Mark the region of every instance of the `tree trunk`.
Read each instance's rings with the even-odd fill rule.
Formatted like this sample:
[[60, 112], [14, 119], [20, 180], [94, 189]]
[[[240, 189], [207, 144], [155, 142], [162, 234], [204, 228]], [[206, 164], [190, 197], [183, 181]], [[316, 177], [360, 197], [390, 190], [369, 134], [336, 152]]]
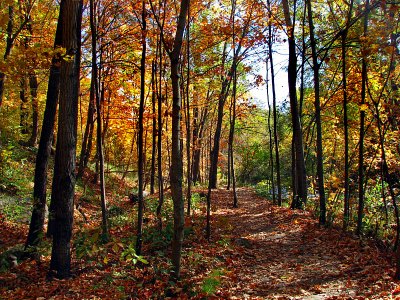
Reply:
[[138, 133], [138, 210], [137, 229], [136, 252], [139, 256], [141, 254], [142, 246], [143, 215], [144, 213], [143, 185], [144, 180], [144, 162], [143, 135], [144, 131], [143, 120], [145, 100], [145, 82], [146, 60], [146, 12], [145, 1], [142, 1], [142, 18], [141, 22], [142, 32], [142, 51], [140, 71], [141, 71], [140, 92], [139, 116], [138, 123], [139, 128]]
[[[9, 17], [8, 20], [6, 32], [7, 32], [5, 52], [3, 56], [4, 61], [6, 61], [11, 52], [11, 50], [13, 46], [14, 40], [13, 34], [14, 24], [14, 7], [11, 5], [9, 5], [8, 10]], [[4, 84], [6, 75], [2, 72], [0, 72], [0, 108], [2, 105], [2, 103], [4, 91]]]
[[[280, 170], [280, 162], [279, 145], [279, 141], [277, 125], [278, 121], [277, 112], [276, 96], [275, 81], [274, 65], [273, 61], [272, 44], [272, 24], [268, 24], [268, 31], [269, 32], [268, 39], [268, 56], [270, 64], [271, 80], [272, 95], [273, 105], [273, 120], [274, 142], [275, 156], [276, 166], [276, 170], [277, 196], [277, 203], [280, 207], [282, 204], [282, 192]], [[270, 2], [271, 1], [267, 0], [268, 10], [270, 12], [271, 8]], [[272, 14], [269, 13], [269, 18], [272, 18]]]
[[[361, 93], [360, 116], [360, 126], [359, 157], [358, 173], [359, 181], [358, 183], [359, 187], [359, 197], [358, 210], [357, 227], [356, 231], [357, 235], [360, 235], [362, 231], [362, 224], [364, 212], [364, 147], [365, 125], [365, 105], [366, 95], [367, 73], [367, 62], [364, 54], [362, 57], [362, 82]], [[368, 30], [368, 18], [369, 4], [369, 0], [366, 0], [365, 8], [366, 12], [364, 19], [363, 29], [364, 31], [363, 35], [367, 38]]]
[[79, 85], [80, 57], [81, 20], [82, 16], [82, 1], [68, 0], [62, 0], [60, 5], [66, 8], [61, 10], [59, 21], [62, 25], [62, 42], [61, 46], [65, 48], [68, 54], [73, 58], [69, 61], [62, 60], [60, 74], [60, 100], [58, 131], [53, 182], [52, 189], [52, 211], [50, 211], [54, 221], [52, 230], [53, 240], [50, 268], [50, 272], [55, 272], [55, 276], [59, 278], [70, 278], [71, 251], [71, 240], [73, 220], [73, 202], [75, 182], [75, 169], [77, 130], [77, 120]]
[[[218, 99], [218, 107], [217, 122], [214, 135], [213, 142], [213, 147], [211, 153], [211, 158], [209, 178], [209, 185], [211, 189], [215, 189], [217, 186], [217, 182], [218, 162], [219, 156], [220, 138], [222, 129], [223, 113], [224, 105], [227, 98], [229, 87], [231, 80], [232, 72], [232, 68], [230, 68], [229, 75], [223, 80], [221, 90]], [[225, 61], [226, 53], [226, 42], [224, 46], [223, 57], [223, 62]]]
[[28, 134], [29, 130], [28, 117], [29, 119], [28, 102], [28, 84], [27, 79], [25, 73], [20, 81], [20, 101], [21, 99], [20, 108], [20, 126], [21, 134], [26, 135], [24, 134]]
[[38, 106], [38, 100], [37, 96], [38, 82], [36, 74], [31, 74], [29, 77], [29, 85], [31, 98], [32, 112], [32, 123], [31, 136], [28, 142], [29, 146], [34, 147], [35, 147], [37, 143], [38, 133], [38, 113], [39, 115]]
[[[36, 158], [34, 179], [33, 206], [31, 220], [27, 240], [25, 244], [25, 248], [34, 247], [38, 245], [43, 235], [46, 204], [47, 174], [48, 166], [48, 162], [51, 152], [58, 100], [59, 94], [60, 72], [60, 57], [53, 57], [48, 82], [47, 97], [43, 120], [39, 146]], [[62, 42], [62, 23], [58, 21], [55, 37], [54, 47], [61, 46]], [[60, 15], [64, 14], [64, 3], [60, 7]]]
[[266, 64], [266, 89], [268, 108], [268, 124], [269, 140], [270, 160], [269, 158], [271, 171], [270, 173], [270, 177], [272, 192], [272, 196], [273, 204], [275, 205], [277, 204], [276, 199], [275, 183], [274, 174], [274, 168], [273, 147], [273, 138], [271, 124], [271, 107], [270, 103], [269, 84], [269, 72], [268, 59], [267, 57]]
[[97, 63], [97, 23], [95, 19], [95, 15], [96, 9], [94, 0], [90, 0], [90, 22], [92, 49], [92, 81], [94, 84], [95, 101], [96, 105], [97, 117], [97, 151], [99, 163], [100, 191], [101, 204], [102, 218], [102, 238], [105, 243], [109, 238], [108, 229], [107, 209], [105, 188], [104, 167], [104, 154], [103, 150], [102, 127], [102, 108], [100, 100], [99, 83], [99, 75]]
[[153, 59], [152, 63], [151, 84], [152, 92], [151, 96], [152, 110], [152, 142], [151, 163], [150, 186], [150, 193], [153, 194], [155, 193], [155, 181], [156, 163], [157, 133], [157, 129], [156, 106], [156, 88], [155, 83], [156, 69], [155, 62]]
[[157, 207], [157, 216], [160, 232], [162, 229], [162, 218], [161, 213], [162, 207], [164, 200], [164, 188], [162, 166], [162, 130], [163, 126], [162, 119], [162, 65], [163, 67], [162, 60], [162, 46], [160, 42], [158, 43], [159, 63], [159, 74], [157, 98], [157, 108], [158, 112], [157, 116], [158, 122], [157, 150], [158, 179], [158, 189], [159, 199]]
[[176, 280], [180, 278], [180, 264], [183, 239], [184, 219], [184, 208], [182, 188], [183, 165], [181, 159], [180, 135], [181, 131], [180, 125], [181, 115], [181, 102], [179, 72], [180, 57], [183, 40], [183, 35], [185, 27], [189, 4], [189, 0], [182, 0], [179, 15], [177, 27], [172, 52], [169, 53], [171, 64], [171, 77], [173, 97], [172, 110], [172, 133], [171, 156], [171, 161], [172, 165], [170, 177], [171, 185], [171, 191], [174, 210], [174, 231], [172, 243], [172, 251], [173, 279]]
[[190, 90], [189, 92], [190, 86], [190, 29], [190, 1], [188, 7], [188, 20], [186, 38], [187, 46], [186, 44], [187, 50], [187, 70], [186, 93], [186, 145], [187, 167], [187, 192], [186, 196], [187, 200], [187, 215], [190, 216], [191, 212], [191, 184], [192, 186], [191, 177], [191, 139], [191, 135], [190, 104]]
[[319, 73], [320, 65], [318, 61], [316, 45], [314, 34], [313, 16], [312, 13], [311, 0], [307, 0], [308, 19], [310, 34], [310, 44], [312, 52], [312, 64], [314, 80], [315, 104], [315, 119], [317, 130], [317, 170], [318, 190], [319, 194], [320, 206], [319, 223], [323, 226], [326, 222], [326, 204], [324, 184], [323, 156], [323, 150], [321, 118], [320, 92], [320, 88]]
[[294, 165], [296, 176], [296, 184], [297, 188], [293, 194], [292, 208], [301, 208], [306, 203], [307, 197], [307, 192], [306, 173], [305, 166], [301, 124], [297, 98], [296, 80], [297, 76], [297, 67], [296, 48], [294, 30], [294, 23], [291, 19], [288, 1], [284, 0], [282, 2], [286, 24], [288, 31], [289, 58], [288, 71], [288, 76], [289, 94], [293, 131], [294, 153], [294, 161], [291, 163]]
[[353, 0], [351, 0], [350, 3], [349, 13], [348, 14], [346, 28], [342, 31], [341, 42], [342, 68], [342, 77], [343, 99], [343, 112], [344, 134], [344, 145], [345, 149], [344, 158], [344, 209], [343, 228], [346, 230], [349, 224], [350, 212], [350, 206], [349, 175], [349, 145], [348, 122], [348, 113], [347, 104], [348, 100], [347, 91], [347, 76], [346, 53], [346, 42], [347, 36], [353, 5]]

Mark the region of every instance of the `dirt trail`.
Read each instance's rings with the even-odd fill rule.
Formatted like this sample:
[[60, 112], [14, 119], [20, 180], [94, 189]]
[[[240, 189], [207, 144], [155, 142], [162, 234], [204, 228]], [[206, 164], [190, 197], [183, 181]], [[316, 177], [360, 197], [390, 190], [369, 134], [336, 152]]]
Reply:
[[310, 213], [298, 210], [292, 210], [271, 205], [269, 201], [259, 197], [251, 189], [243, 188], [238, 190], [239, 208], [235, 209], [231, 208], [231, 196], [229, 192], [222, 190], [216, 190], [213, 194], [214, 203], [217, 209], [213, 214], [216, 224], [228, 223], [223, 233], [229, 235], [240, 250], [232, 262], [237, 281], [228, 284], [233, 299], [373, 299], [391, 299], [395, 297], [392, 293], [398, 285], [390, 279], [393, 274], [393, 268], [389, 263], [389, 259], [372, 242], [362, 241], [353, 236], [338, 229], [329, 229], [319, 226], [317, 220], [313, 219]]

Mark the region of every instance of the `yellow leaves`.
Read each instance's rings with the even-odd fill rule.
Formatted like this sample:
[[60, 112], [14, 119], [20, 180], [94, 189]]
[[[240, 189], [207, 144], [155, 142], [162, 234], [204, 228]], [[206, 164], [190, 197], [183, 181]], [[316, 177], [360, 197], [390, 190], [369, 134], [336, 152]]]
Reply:
[[362, 104], [361, 104], [359, 108], [361, 112], [362, 111], [367, 111], [368, 109], [368, 105], [364, 103]]

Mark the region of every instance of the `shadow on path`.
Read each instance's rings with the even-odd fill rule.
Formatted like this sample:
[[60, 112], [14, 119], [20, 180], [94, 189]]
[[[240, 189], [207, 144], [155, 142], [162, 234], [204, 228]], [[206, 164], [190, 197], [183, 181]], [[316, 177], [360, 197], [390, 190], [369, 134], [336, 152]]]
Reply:
[[320, 227], [308, 212], [283, 208], [271, 205], [269, 201], [256, 195], [251, 189], [243, 188], [238, 190], [239, 208], [231, 208], [231, 196], [229, 191], [217, 190], [213, 191], [213, 202], [216, 208], [213, 213], [214, 227], [217, 233], [229, 237], [237, 250], [232, 263], [236, 280], [228, 284], [233, 299], [355, 299], [373, 298], [377, 299], [392, 298], [391, 293], [396, 285], [391, 278], [393, 270], [386, 255], [379, 251], [372, 242], [362, 241], [340, 230]]

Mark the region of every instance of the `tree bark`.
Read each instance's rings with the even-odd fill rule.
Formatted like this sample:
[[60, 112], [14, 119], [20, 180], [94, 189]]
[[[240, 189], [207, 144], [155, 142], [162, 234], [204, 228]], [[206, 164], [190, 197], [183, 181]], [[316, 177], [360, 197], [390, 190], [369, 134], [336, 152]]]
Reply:
[[[277, 130], [278, 120], [277, 111], [275, 81], [274, 65], [273, 61], [272, 36], [272, 24], [269, 24], [268, 27], [269, 36], [268, 37], [268, 54], [270, 65], [271, 79], [271, 83], [273, 106], [273, 120], [274, 142], [275, 156], [276, 166], [276, 170], [277, 196], [277, 202], [280, 207], [282, 204], [282, 188], [281, 183], [280, 164], [279, 143], [278, 128]], [[271, 10], [271, 6], [269, 0], [267, 0], [267, 4], [269, 8], [269, 13]], [[269, 17], [272, 18], [272, 14], [270, 12]]]
[[286, 24], [288, 32], [289, 57], [288, 72], [288, 80], [289, 90], [290, 106], [293, 130], [294, 154], [294, 160], [292, 163], [295, 169], [296, 177], [295, 179], [297, 188], [293, 194], [292, 208], [301, 208], [306, 203], [307, 197], [306, 168], [305, 170], [304, 152], [302, 136], [302, 132], [297, 97], [296, 79], [297, 77], [297, 67], [296, 48], [294, 32], [294, 23], [291, 19], [288, 1], [284, 0], [282, 2]]
[[[367, 63], [365, 55], [362, 55], [362, 83], [361, 92], [360, 115], [360, 128], [359, 135], [360, 133], [359, 150], [359, 157], [358, 174], [359, 180], [358, 184], [359, 188], [359, 196], [357, 226], [356, 232], [359, 236], [362, 231], [362, 224], [364, 212], [364, 149], [365, 123], [365, 105], [366, 95], [367, 73]], [[367, 11], [364, 20], [363, 28], [364, 32], [364, 37], [367, 37], [368, 31], [368, 18], [369, 4], [369, 0], [366, 0], [365, 9]]]
[[[33, 207], [28, 236], [25, 244], [25, 248], [34, 247], [39, 243], [43, 235], [46, 203], [47, 176], [48, 162], [51, 152], [51, 148], [53, 139], [54, 127], [58, 102], [60, 77], [60, 69], [61, 57], [53, 57], [48, 82], [47, 96], [38, 151], [36, 156], [34, 182], [33, 201]], [[62, 42], [62, 22], [58, 22], [55, 37], [54, 48], [61, 46]], [[63, 1], [60, 6], [60, 15], [64, 14], [63, 10], [64, 10], [65, 5]]]
[[142, 52], [140, 69], [141, 73], [140, 90], [140, 97], [139, 112], [138, 127], [139, 125], [138, 134], [138, 208], [137, 231], [136, 248], [136, 252], [139, 256], [141, 254], [142, 246], [143, 217], [144, 211], [143, 187], [144, 183], [144, 162], [143, 135], [144, 131], [143, 120], [145, 100], [145, 82], [146, 60], [146, 12], [145, 1], [142, 1], [142, 18], [141, 22], [142, 36]]
[[323, 155], [322, 129], [321, 120], [320, 90], [320, 84], [319, 73], [320, 65], [318, 61], [316, 45], [314, 34], [313, 15], [312, 13], [311, 0], [307, 0], [308, 19], [310, 34], [310, 43], [312, 54], [312, 64], [314, 80], [315, 106], [315, 121], [317, 129], [317, 170], [318, 190], [319, 194], [320, 206], [319, 223], [323, 226], [326, 222], [326, 203], [324, 183]]
[[60, 99], [59, 118], [53, 184], [52, 187], [52, 202], [50, 214], [53, 218], [53, 224], [52, 231], [53, 239], [51, 260], [50, 267], [50, 276], [54, 271], [56, 278], [66, 278], [70, 277], [71, 254], [71, 240], [73, 221], [73, 202], [75, 182], [75, 169], [77, 130], [77, 120], [79, 85], [80, 57], [80, 47], [82, 8], [82, 1], [70, 0], [62, 0], [61, 4], [65, 9], [61, 10], [59, 21], [62, 25], [62, 42], [61, 46], [65, 48], [68, 54], [73, 58], [69, 61], [63, 60], [61, 64], [60, 75]]
[[173, 50], [169, 52], [169, 56], [171, 63], [171, 78], [173, 98], [172, 109], [172, 132], [171, 155], [171, 162], [172, 166], [170, 175], [172, 200], [173, 200], [174, 214], [174, 231], [172, 243], [172, 253], [173, 275], [173, 280], [178, 280], [180, 276], [181, 260], [181, 254], [183, 239], [184, 217], [184, 207], [182, 187], [183, 175], [183, 167], [181, 159], [180, 134], [181, 132], [180, 124], [181, 118], [181, 105], [180, 82], [179, 73], [180, 57], [183, 40], [183, 37], [189, 5], [189, 0], [182, 0], [179, 15], [177, 27], [173, 46]]
[[94, 0], [90, 0], [90, 24], [92, 44], [92, 81], [94, 84], [95, 101], [96, 105], [97, 117], [97, 154], [99, 162], [100, 191], [101, 204], [102, 218], [102, 238], [104, 242], [108, 241], [109, 237], [108, 229], [107, 208], [105, 187], [104, 164], [103, 137], [102, 139], [102, 108], [100, 100], [99, 73], [97, 63], [97, 26], [95, 18], [95, 13], [96, 9]]

